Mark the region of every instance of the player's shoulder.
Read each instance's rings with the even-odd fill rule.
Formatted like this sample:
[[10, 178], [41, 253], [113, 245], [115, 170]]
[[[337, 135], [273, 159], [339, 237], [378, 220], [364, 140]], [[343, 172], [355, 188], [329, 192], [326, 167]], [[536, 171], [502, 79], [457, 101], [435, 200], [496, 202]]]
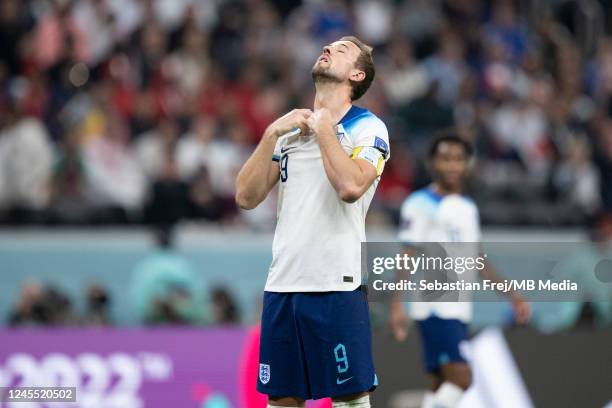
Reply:
[[473, 198], [465, 194], [454, 194], [444, 197], [445, 200], [450, 202], [454, 204], [454, 203], [462, 205], [468, 207], [477, 211], [478, 207], [476, 203], [473, 199]]
[[470, 207], [475, 217], [479, 218], [480, 217], [478, 205], [474, 199], [467, 195], [463, 194], [461, 195], [466, 204]]
[[426, 187], [414, 191], [406, 198], [405, 202], [423, 202], [439, 204], [442, 201], [443, 197], [430, 188]]
[[354, 105], [351, 108], [339, 122], [337, 131], [346, 135], [354, 146], [370, 146], [375, 148], [382, 152], [386, 161], [390, 157], [389, 140], [388, 132], [386, 127], [382, 120], [368, 110]]
[[474, 208], [477, 212], [478, 209], [478, 206], [474, 199], [468, 195], [464, 194], [462, 194], [461, 197], [466, 203], [467, 204]]
[[414, 191], [405, 199], [402, 205], [402, 212], [408, 211], [421, 210], [427, 210], [434, 209], [439, 206], [443, 198], [435, 192], [429, 188], [423, 188]]
[[477, 203], [470, 197], [463, 194], [450, 194], [452, 195], [445, 196], [440, 205], [440, 214], [451, 214], [455, 215], [460, 214], [459, 218], [468, 219], [479, 218], [479, 213]]
[[353, 104], [350, 109], [341, 120], [338, 124], [341, 124], [345, 130], [349, 132], [353, 131], [358, 132], [364, 129], [370, 129], [383, 131], [386, 136], [387, 130], [385, 123], [377, 116], [366, 108], [363, 108]]

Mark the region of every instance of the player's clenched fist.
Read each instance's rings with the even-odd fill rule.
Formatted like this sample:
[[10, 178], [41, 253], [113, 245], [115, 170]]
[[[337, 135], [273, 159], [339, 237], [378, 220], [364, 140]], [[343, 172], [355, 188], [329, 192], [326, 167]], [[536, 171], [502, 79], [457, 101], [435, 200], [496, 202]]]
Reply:
[[328, 128], [333, 128], [334, 124], [332, 120], [331, 113], [328, 109], [324, 108], [320, 108], [315, 111], [310, 117], [308, 121], [308, 126], [315, 134], [319, 134], [321, 130]]
[[389, 313], [390, 311], [389, 321], [391, 332], [395, 340], [402, 342], [407, 338], [408, 334], [408, 327], [409, 325], [408, 318], [405, 311], [404, 311], [402, 303], [398, 302], [393, 302], [390, 307]]
[[303, 135], [309, 133], [308, 121], [313, 113], [310, 109], [295, 109], [279, 118], [268, 127], [268, 131], [272, 132], [277, 138], [299, 127]]

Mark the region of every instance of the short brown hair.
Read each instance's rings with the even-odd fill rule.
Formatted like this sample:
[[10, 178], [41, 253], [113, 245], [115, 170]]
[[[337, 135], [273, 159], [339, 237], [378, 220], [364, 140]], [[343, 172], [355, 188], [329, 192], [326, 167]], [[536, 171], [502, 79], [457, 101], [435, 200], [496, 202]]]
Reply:
[[353, 101], [362, 97], [370, 87], [375, 75], [375, 69], [372, 54], [373, 47], [367, 45], [355, 36], [344, 36], [338, 40], [341, 41], [349, 41], [356, 45], [361, 51], [355, 63], [355, 67], [365, 73], [365, 78], [361, 81], [355, 81], [349, 80], [352, 86], [351, 100]]

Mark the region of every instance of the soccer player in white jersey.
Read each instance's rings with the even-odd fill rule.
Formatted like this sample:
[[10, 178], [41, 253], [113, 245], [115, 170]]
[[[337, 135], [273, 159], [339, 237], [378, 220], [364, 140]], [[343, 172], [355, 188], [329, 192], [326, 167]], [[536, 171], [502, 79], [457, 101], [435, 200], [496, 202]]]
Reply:
[[[452, 133], [447, 133], [436, 138], [431, 146], [429, 157], [433, 180], [431, 185], [410, 195], [401, 206], [401, 225], [399, 236], [410, 254], [413, 244], [425, 242], [448, 242], [479, 243], [481, 238], [478, 210], [474, 202], [462, 193], [472, 154], [472, 146]], [[472, 315], [472, 303], [458, 302], [410, 302], [410, 317], [417, 322], [422, 341], [425, 366], [432, 382], [431, 391], [427, 393], [422, 404], [422, 408], [451, 408], [457, 406], [464, 392], [471, 384], [471, 370], [460, 349], [460, 344], [468, 339], [467, 327]], [[401, 298], [395, 297], [390, 307], [390, 323], [395, 338], [402, 342], [407, 336], [407, 318]], [[507, 293], [513, 305], [516, 322], [523, 324], [530, 318], [530, 307], [517, 292]], [[481, 277], [498, 282], [502, 280], [495, 272], [490, 264], [485, 261], [485, 267], [480, 273]]]
[[344, 37], [325, 47], [311, 70], [316, 92], [313, 109], [296, 109], [278, 119], [267, 128], [259, 144], [238, 175], [236, 200], [241, 209], [255, 208], [279, 181], [277, 225], [273, 245], [273, 259], [269, 270], [264, 294], [257, 390], [269, 396], [268, 406], [299, 407], [307, 400], [331, 397], [334, 407], [370, 407], [369, 394], [377, 384], [371, 353], [371, 338], [367, 298], [361, 282], [360, 245], [365, 239], [365, 216], [390, 153], [387, 129], [383, 122], [367, 110], [353, 105], [368, 89], [374, 77], [372, 49], [354, 37]]

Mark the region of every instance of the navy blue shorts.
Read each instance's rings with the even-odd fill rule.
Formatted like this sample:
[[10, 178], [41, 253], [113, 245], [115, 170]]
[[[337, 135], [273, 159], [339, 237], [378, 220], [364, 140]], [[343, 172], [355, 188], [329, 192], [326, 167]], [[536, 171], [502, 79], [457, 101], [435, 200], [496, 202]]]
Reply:
[[427, 372], [434, 373], [438, 373], [442, 365], [453, 362], [467, 362], [460, 349], [460, 344], [468, 339], [468, 334], [467, 325], [461, 321], [456, 319], [442, 319], [435, 316], [431, 316], [424, 320], [418, 321], [421, 337], [424, 356], [424, 360]]
[[378, 385], [373, 364], [369, 313], [366, 295], [360, 289], [349, 292], [294, 293], [265, 292], [261, 328], [259, 367], [257, 391], [276, 397], [298, 397], [305, 400], [341, 396], [373, 390]]

